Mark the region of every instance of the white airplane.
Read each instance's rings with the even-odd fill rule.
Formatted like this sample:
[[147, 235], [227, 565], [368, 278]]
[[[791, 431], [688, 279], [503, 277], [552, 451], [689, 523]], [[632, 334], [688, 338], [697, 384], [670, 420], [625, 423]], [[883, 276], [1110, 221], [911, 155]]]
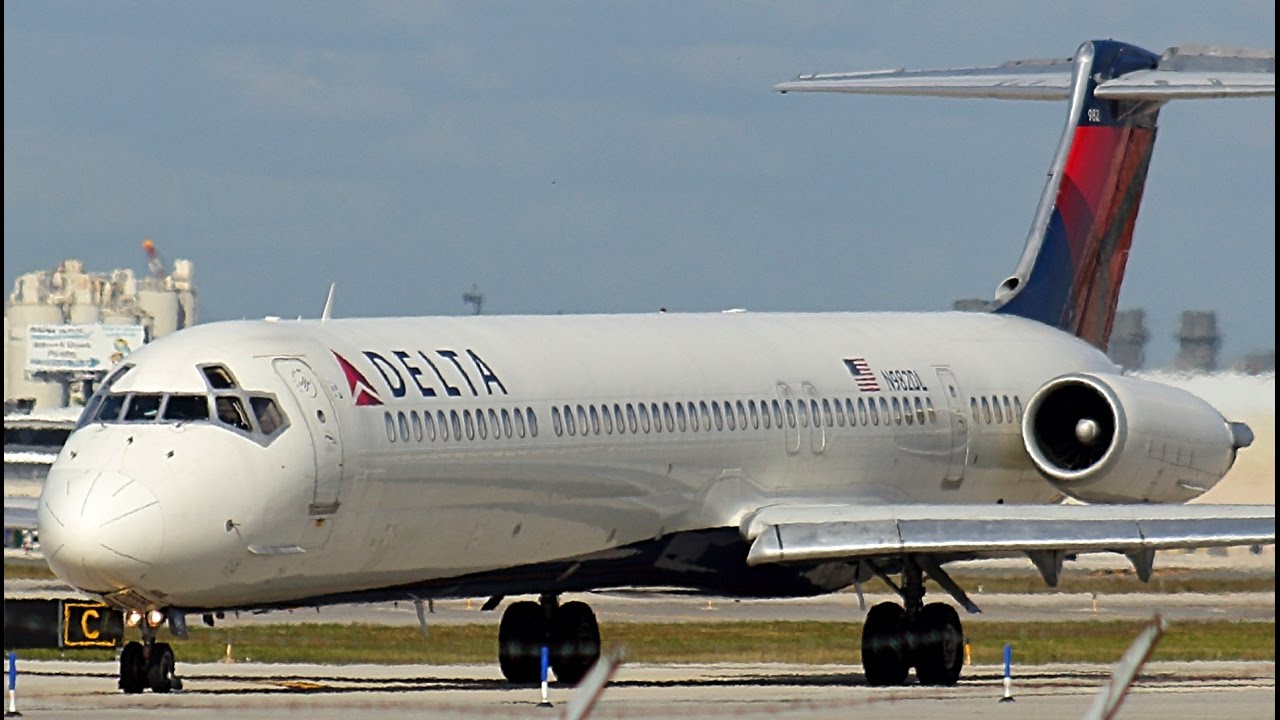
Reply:
[[903, 603], [879, 603], [866, 615], [861, 660], [871, 685], [901, 685], [913, 667], [920, 684], [953, 685], [961, 673], [963, 628], [951, 604], [923, 602], [927, 576], [970, 612], [978, 609], [942, 568], [954, 560], [1027, 554], [1053, 586], [1065, 560], [1083, 552], [1123, 552], [1146, 580], [1156, 549], [1275, 543], [1274, 506], [1184, 506], [1222, 478], [1252, 434], [1188, 392], [1124, 376], [1104, 355], [1161, 106], [1170, 99], [1274, 94], [1274, 54], [1174, 48], [1160, 56], [1114, 41], [1093, 41], [1068, 60], [963, 70], [806, 76], [776, 89], [1070, 100], [1067, 124], [1022, 258], [985, 313], [660, 314], [600, 316], [329, 319], [217, 323], [190, 328], [135, 352], [102, 383], [50, 472], [36, 513], [49, 565], [67, 582], [125, 610], [145, 638], [122, 649], [119, 683], [124, 692], [168, 691], [175, 683], [173, 648], [156, 637], [160, 624], [183, 637], [186, 615], [354, 602], [490, 596], [489, 610], [508, 596], [537, 596], [507, 605], [498, 631], [500, 669], [512, 683], [536, 680], [540, 645], [548, 645], [558, 679], [575, 683], [600, 655], [600, 632], [590, 606], [562, 595], [618, 587], [678, 588], [735, 596], [784, 597], [834, 592], [877, 576], [899, 591]]

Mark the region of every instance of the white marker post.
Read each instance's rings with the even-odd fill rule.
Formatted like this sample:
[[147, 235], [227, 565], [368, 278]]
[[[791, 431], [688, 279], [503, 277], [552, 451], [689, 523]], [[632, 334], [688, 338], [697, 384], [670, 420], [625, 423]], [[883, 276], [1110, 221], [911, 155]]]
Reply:
[[1015, 702], [1011, 690], [1011, 684], [1012, 648], [1011, 644], [1004, 645], [1004, 677], [1003, 682], [1004, 694], [999, 702], [1004, 703]]
[[541, 647], [541, 666], [540, 670], [541, 684], [541, 701], [537, 706], [550, 708], [552, 705], [549, 701], [549, 689], [548, 685], [549, 663], [549, 648], [545, 645]]
[[16, 652], [10, 651], [8, 654], [8, 687], [9, 699], [8, 708], [3, 717], [20, 717], [23, 715], [17, 710], [16, 697], [16, 685], [17, 679], [16, 656]]

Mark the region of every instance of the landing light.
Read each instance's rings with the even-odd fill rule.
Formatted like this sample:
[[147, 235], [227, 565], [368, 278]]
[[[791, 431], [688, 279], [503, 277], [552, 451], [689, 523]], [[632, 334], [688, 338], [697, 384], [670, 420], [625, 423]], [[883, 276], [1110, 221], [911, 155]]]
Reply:
[[147, 614], [147, 622], [149, 626], [153, 628], [157, 627], [163, 623], [165, 618], [165, 613], [158, 609], [152, 609]]
[[129, 611], [125, 616], [125, 622], [128, 627], [133, 628], [137, 627], [141, 624], [143, 617], [142, 613], [135, 611]]

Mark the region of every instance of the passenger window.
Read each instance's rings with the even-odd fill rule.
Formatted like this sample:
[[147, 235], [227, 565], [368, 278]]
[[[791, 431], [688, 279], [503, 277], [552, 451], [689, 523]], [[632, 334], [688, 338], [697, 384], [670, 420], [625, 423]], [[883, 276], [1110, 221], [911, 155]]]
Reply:
[[655, 432], [659, 433], [663, 432], [663, 421], [661, 411], [659, 405], [656, 403], [652, 403], [651, 408], [652, 418]]
[[738, 426], [744, 430], [747, 428], [747, 417], [744, 403], [740, 400], [735, 402], [735, 406], [737, 413]]
[[[905, 423], [908, 425], [914, 425], [914, 420], [911, 409], [909, 400], [903, 397], [902, 402], [905, 412]], [[895, 420], [898, 420], [898, 424], [902, 424], [898, 417], [898, 413], [899, 399], [895, 396], [893, 400]]]
[[164, 420], [182, 421], [205, 420], [209, 419], [209, 411], [208, 398], [203, 395], [171, 395], [165, 405], [163, 415]]
[[724, 401], [723, 405], [725, 417], [725, 423], [728, 429], [732, 431], [736, 429], [735, 417], [732, 404], [728, 401]]
[[559, 408], [554, 405], [551, 409], [551, 415], [553, 426], [553, 431], [557, 437], [562, 436], [563, 432], [563, 428], [561, 420], [561, 414]]
[[982, 410], [985, 421], [989, 425], [992, 421], [992, 414], [989, 403], [988, 398], [984, 396], [981, 399]]
[[724, 421], [720, 405], [718, 402], [712, 401], [711, 406], [713, 413], [716, 430], [724, 430]]
[[971, 396], [971, 412], [972, 418], [974, 422], [979, 422], [980, 418], [978, 408], [978, 403], [976, 398]]
[[[501, 436], [501, 426], [496, 409], [489, 408], [488, 413], [488, 417], [492, 435], [494, 439], [499, 439]], [[509, 438], [509, 431], [507, 435]]]
[[157, 394], [133, 394], [125, 411], [124, 421], [145, 421], [158, 419], [161, 402], [164, 396]]
[[936, 412], [933, 404], [930, 398], [926, 398], [925, 401], [926, 409], [928, 417], [928, 422], [932, 424], [936, 423]]
[[784, 404], [785, 404], [787, 426], [794, 429], [797, 425], [796, 416], [793, 400], [787, 399]]
[[665, 402], [662, 404], [663, 416], [666, 428], [668, 432], [674, 432], [675, 428], [675, 424], [671, 406], [669, 402]]
[[[823, 415], [825, 424], [828, 428], [834, 426], [833, 415], [831, 405], [829, 399], [825, 398], [822, 401]], [[843, 425], [843, 421], [839, 424]]]
[[487, 439], [488, 431], [484, 410], [476, 410], [475, 414], [476, 428], [477, 434], [480, 439]]
[[705, 401], [700, 401], [699, 404], [700, 413], [702, 421], [702, 426], [709, 432], [712, 428], [712, 421], [710, 411], [708, 407], [708, 403]]
[[[263, 396], [251, 396], [248, 401], [258, 422], [258, 426], [262, 433], [269, 436], [273, 434], [285, 424], [283, 414], [276, 403], [272, 398]], [[174, 398], [170, 398], [171, 404]], [[421, 439], [420, 433], [418, 439]]]
[[409, 439], [409, 428], [407, 418], [403, 412], [398, 412], [398, 419], [399, 435], [401, 440], [407, 442]]
[[450, 410], [450, 422], [452, 427], [453, 437], [455, 440], [460, 441], [463, 439], [462, 432], [462, 425], [460, 416], [457, 410]]
[[698, 411], [698, 407], [692, 400], [687, 403], [687, 409], [689, 425], [691, 431], [697, 432], [700, 428]]
[[994, 420], [997, 423], [1003, 423], [1003, 418], [1000, 403], [998, 396], [992, 396], [991, 401], [992, 401]]
[[566, 405], [563, 410], [566, 434], [572, 436], [577, 434], [576, 429], [577, 431], [576, 425], [571, 407]]
[[508, 439], [512, 437], [512, 424], [510, 412], [507, 408], [502, 408], [501, 413], [501, 419], [504, 437]]
[[879, 414], [877, 408], [876, 399], [874, 398], [868, 401], [870, 422], [874, 426], [879, 426]]
[[635, 434], [638, 432], [638, 426], [637, 415], [635, 411], [635, 406], [631, 403], [626, 403], [626, 409], [628, 424], [630, 433]]
[[1020, 397], [1015, 395], [1013, 401], [1015, 412], [1015, 416], [1020, 423], [1022, 416], [1023, 410], [1021, 402]]
[[767, 401], [762, 400], [760, 403], [761, 420], [763, 429], [771, 429], [771, 417]]
[[523, 413], [517, 408], [513, 414], [513, 417], [517, 437], [524, 438], [526, 434], [526, 431]]
[[641, 428], [645, 434], [650, 433], [650, 422], [648, 408], [644, 403], [638, 403], [638, 408]]
[[464, 409], [462, 413], [467, 440], [475, 440], [475, 430], [472, 415], [470, 410]]
[[918, 423], [921, 425], [925, 425], [925, 413], [923, 404], [921, 398], [917, 396], [914, 399], [914, 404]]
[[[394, 419], [389, 411], [384, 413], [384, 421], [386, 433], [389, 442], [395, 442], [397, 437]], [[221, 409], [219, 415], [221, 420]]]
[[531, 406], [526, 408], [528, 428], [530, 436], [536, 438], [538, 434], [537, 416]]
[[859, 398], [857, 404], [859, 421], [861, 425], [866, 426], [868, 423], [868, 416], [867, 405], [864, 398]]
[[[578, 427], [580, 429], [580, 433], [584, 436], [588, 434], [588, 423], [586, 411], [581, 405], [577, 405]], [[593, 428], [593, 431], [598, 432], [598, 428]]]
[[215, 400], [215, 407], [218, 419], [225, 424], [247, 432], [251, 432], [251, 427], [241, 400], [237, 397], [231, 396], [218, 396]]
[[235, 389], [237, 384], [233, 376], [228, 369], [220, 365], [211, 365], [200, 368], [212, 389]]
[[775, 425], [781, 429], [783, 426], [783, 416], [781, 404], [776, 398], [771, 401], [771, 407]]
[[430, 411], [424, 411], [423, 416], [424, 432], [425, 438], [429, 441], [435, 441], [437, 436], [435, 425]]
[[411, 411], [409, 415], [413, 438], [417, 442], [422, 442], [423, 438], [423, 430], [420, 417], [417, 411]]
[[879, 397], [878, 402], [880, 409], [881, 415], [886, 426], [891, 423], [891, 419], [889, 409], [889, 405], [887, 401], [884, 397]]
[[1008, 422], [1014, 422], [1014, 414], [1011, 405], [1009, 396], [1005, 395], [1002, 398], [1005, 416]]
[[443, 410], [437, 412], [436, 418], [441, 440], [446, 441], [450, 440], [449, 424]]
[[755, 399], [750, 399], [747, 404], [749, 413], [751, 420], [752, 429], [759, 429], [759, 417]]
[[845, 414], [844, 407], [838, 398], [833, 402], [836, 424], [839, 427], [844, 427], [845, 423]]
[[606, 434], [612, 435], [613, 431], [613, 425], [612, 416], [607, 405], [601, 406], [600, 414], [604, 429]]
[[621, 405], [614, 402], [613, 409], [616, 427], [619, 434], [624, 434], [626, 425], [625, 418]]
[[589, 406], [592, 434], [596, 435], [600, 435], [600, 421], [598, 411], [595, 405]]
[[677, 402], [675, 405], [676, 420], [679, 431], [684, 432], [687, 430], [687, 421], [685, 411], [685, 407], [683, 403]]
[[797, 401], [797, 407], [799, 424], [801, 428], [807, 428], [809, 424], [808, 409], [808, 403], [804, 401]]

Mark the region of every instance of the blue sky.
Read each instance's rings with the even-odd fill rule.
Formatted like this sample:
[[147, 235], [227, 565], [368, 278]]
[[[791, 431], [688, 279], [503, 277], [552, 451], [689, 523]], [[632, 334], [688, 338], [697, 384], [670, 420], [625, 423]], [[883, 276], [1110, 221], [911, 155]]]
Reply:
[[[1112, 36], [1159, 52], [1171, 44], [1205, 43], [1274, 48], [1273, 2], [1040, 3], [488, 2], [431, 3], [219, 2], [6, 2], [4, 6], [4, 263], [6, 287], [17, 274], [79, 256], [92, 269], [146, 265], [138, 243], [150, 236], [165, 257], [195, 260], [203, 320], [319, 314], [329, 282], [338, 281], [338, 315], [465, 314], [461, 293], [478, 283], [492, 313], [641, 312], [656, 310], [932, 310], [961, 297], [987, 297], [1017, 261], [1065, 114], [1060, 104], [775, 94], [770, 85], [801, 72], [990, 64], [1013, 58], [1069, 56], [1083, 39]], [[1226, 359], [1275, 345], [1275, 100], [1177, 103], [1165, 109], [1120, 305], [1147, 307], [1153, 365], [1172, 359], [1177, 315], [1183, 308], [1218, 309]]]

